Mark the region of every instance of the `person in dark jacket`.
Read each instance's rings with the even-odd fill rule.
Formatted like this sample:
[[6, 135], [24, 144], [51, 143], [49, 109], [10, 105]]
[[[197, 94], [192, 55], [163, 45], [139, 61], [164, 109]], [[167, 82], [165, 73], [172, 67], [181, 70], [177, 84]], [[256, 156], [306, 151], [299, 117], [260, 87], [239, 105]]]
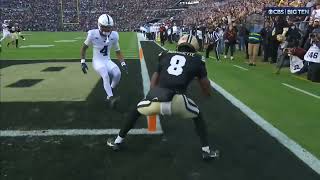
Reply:
[[262, 43], [263, 47], [264, 55], [263, 61], [266, 62], [268, 62], [269, 57], [271, 57], [271, 51], [270, 44], [272, 40], [272, 23], [268, 22], [267, 23], [266, 21], [265, 26], [261, 31]]
[[237, 34], [236, 30], [233, 25], [232, 27], [230, 24], [226, 30], [225, 35], [224, 33], [225, 49], [225, 54], [224, 58], [227, 58], [228, 52], [230, 47], [230, 59], [232, 60], [234, 59], [233, 55], [235, 50], [235, 46], [237, 38]]

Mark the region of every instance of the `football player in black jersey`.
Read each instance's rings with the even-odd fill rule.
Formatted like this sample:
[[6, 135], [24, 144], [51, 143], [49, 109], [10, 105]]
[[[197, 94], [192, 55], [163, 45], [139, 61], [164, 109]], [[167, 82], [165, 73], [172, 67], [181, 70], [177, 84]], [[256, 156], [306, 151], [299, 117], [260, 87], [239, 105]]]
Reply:
[[22, 40], [25, 41], [26, 40], [24, 36], [22, 35], [21, 30], [21, 26], [17, 23], [15, 23], [15, 27], [16, 31]]
[[22, 40], [26, 40], [25, 39], [23, 35], [21, 35], [21, 29], [18, 23], [15, 23], [14, 26], [12, 26], [10, 30], [11, 36], [11, 43], [10, 41], [7, 45], [8, 48], [10, 44], [13, 44], [14, 46], [14, 43], [17, 49], [19, 46], [19, 40], [18, 36], [20, 36]]
[[193, 119], [196, 131], [200, 138], [201, 145], [202, 159], [207, 160], [217, 158], [219, 155], [219, 151], [210, 149], [208, 139], [206, 124], [197, 105], [185, 95], [186, 90], [191, 81], [196, 78], [200, 85], [203, 92], [206, 96], [210, 96], [211, 92], [211, 88], [210, 83], [207, 77], [207, 73], [204, 60], [204, 57], [196, 53], [199, 47], [196, 37], [191, 35], [185, 35], [180, 38], [177, 47], [177, 51], [168, 51], [162, 52], [159, 56], [159, 61], [157, 69], [153, 74], [151, 80], [151, 86], [146, 98], [138, 103], [137, 107], [129, 114], [129, 118], [126, 122], [116, 138], [112, 138], [108, 139], [107, 144], [109, 146], [114, 150], [119, 150], [123, 141], [129, 130], [133, 128], [138, 118], [142, 115], [153, 115], [157, 114], [166, 115], [177, 115], [182, 118], [189, 118]]
[[16, 27], [14, 26], [12, 26], [9, 31], [11, 36], [10, 42], [7, 43], [7, 47], [9, 47], [10, 44], [15, 45], [17, 49], [18, 47], [18, 34], [16, 30]]

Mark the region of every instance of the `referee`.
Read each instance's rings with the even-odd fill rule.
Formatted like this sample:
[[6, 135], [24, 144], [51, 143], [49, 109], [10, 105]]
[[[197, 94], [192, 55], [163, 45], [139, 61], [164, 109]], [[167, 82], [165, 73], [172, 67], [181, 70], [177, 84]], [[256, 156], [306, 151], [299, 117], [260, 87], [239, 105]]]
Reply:
[[217, 27], [215, 31], [212, 30], [215, 28], [211, 27], [213, 28], [209, 28], [209, 30], [207, 34], [207, 43], [208, 45], [206, 51], [206, 58], [209, 58], [209, 55], [210, 51], [214, 49], [217, 61], [220, 61], [220, 55], [218, 49], [219, 51], [219, 36], [217, 30], [218, 32], [218, 28]]

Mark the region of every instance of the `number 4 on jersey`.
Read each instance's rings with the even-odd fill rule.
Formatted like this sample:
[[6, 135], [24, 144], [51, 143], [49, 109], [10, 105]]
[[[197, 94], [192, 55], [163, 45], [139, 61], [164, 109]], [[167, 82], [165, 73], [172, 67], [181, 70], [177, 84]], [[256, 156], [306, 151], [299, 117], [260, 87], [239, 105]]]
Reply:
[[172, 57], [170, 61], [170, 65], [167, 70], [168, 73], [172, 75], [178, 76], [183, 73], [183, 68], [181, 68], [185, 65], [186, 61], [185, 57], [180, 55], [176, 55]]
[[101, 51], [99, 52], [103, 54], [103, 56], [107, 56], [108, 54], [108, 46], [104, 46], [103, 49], [99, 50]]

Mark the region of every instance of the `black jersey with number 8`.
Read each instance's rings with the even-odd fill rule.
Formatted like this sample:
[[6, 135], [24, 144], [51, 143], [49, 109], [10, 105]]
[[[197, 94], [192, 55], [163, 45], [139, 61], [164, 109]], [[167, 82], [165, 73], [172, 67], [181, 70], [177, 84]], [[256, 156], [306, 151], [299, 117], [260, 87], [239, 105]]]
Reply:
[[162, 52], [159, 56], [159, 62], [157, 70], [159, 74], [159, 87], [163, 88], [167, 88], [173, 90], [178, 93], [183, 93], [186, 91], [187, 87], [192, 80], [196, 77], [201, 79], [207, 76], [207, 72], [206, 70], [204, 58], [200, 55], [195, 53], [177, 52], [173, 51], [175, 52], [168, 51], [170, 52]]

